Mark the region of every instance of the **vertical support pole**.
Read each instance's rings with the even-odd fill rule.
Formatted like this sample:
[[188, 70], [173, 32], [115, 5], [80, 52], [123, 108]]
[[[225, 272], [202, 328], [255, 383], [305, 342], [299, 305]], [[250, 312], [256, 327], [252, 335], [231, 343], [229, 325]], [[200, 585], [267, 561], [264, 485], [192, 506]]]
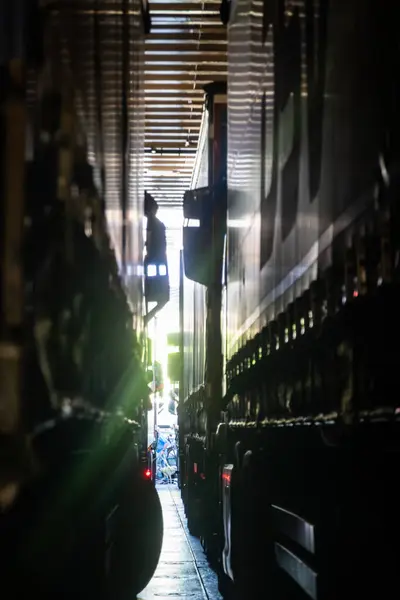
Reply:
[[183, 250], [180, 250], [180, 268], [179, 291], [179, 314], [180, 340], [179, 344], [180, 360], [180, 372], [179, 395], [179, 403], [181, 407], [184, 401], [185, 395], [185, 388], [184, 375], [185, 371], [184, 366], [184, 308], [184, 273], [183, 254]]
[[157, 316], [154, 319], [154, 332], [153, 345], [152, 343], [153, 349], [152, 355], [153, 361], [153, 387], [154, 393], [153, 391], [154, 405], [154, 432], [158, 424], [158, 400], [156, 392], [156, 377], [155, 372], [156, 354], [157, 346], [156, 342], [157, 338]]
[[181, 248], [180, 253], [180, 268], [179, 291], [179, 312], [180, 334], [179, 346], [180, 356], [180, 370], [179, 389], [178, 418], [178, 455], [177, 459], [178, 475], [178, 484], [180, 489], [182, 489], [184, 461], [184, 439], [185, 433], [183, 425], [183, 414], [185, 395], [185, 365], [184, 358], [185, 346], [184, 301], [184, 272], [183, 251]]
[[22, 332], [24, 318], [24, 284], [22, 243], [23, 245], [23, 227], [25, 208], [25, 159], [26, 139], [25, 65], [21, 59], [12, 59], [8, 65], [8, 87], [4, 103], [5, 133], [3, 159], [3, 224], [2, 255], [1, 310], [0, 375], [0, 433], [7, 435], [16, 433], [20, 427], [21, 413], [22, 356], [23, 347]]
[[[215, 429], [220, 413], [220, 405], [222, 394], [222, 380], [223, 374], [221, 314], [222, 304], [222, 272], [223, 238], [222, 229], [225, 225], [222, 221], [226, 212], [220, 204], [222, 199], [218, 198], [218, 203], [213, 206], [212, 237], [212, 243], [213, 279], [207, 290], [206, 354], [207, 358], [206, 371], [207, 411], [207, 432], [208, 438]], [[211, 187], [226, 181], [226, 87], [222, 84], [211, 84], [206, 88], [209, 117], [209, 148], [208, 152], [209, 162], [208, 185]]]

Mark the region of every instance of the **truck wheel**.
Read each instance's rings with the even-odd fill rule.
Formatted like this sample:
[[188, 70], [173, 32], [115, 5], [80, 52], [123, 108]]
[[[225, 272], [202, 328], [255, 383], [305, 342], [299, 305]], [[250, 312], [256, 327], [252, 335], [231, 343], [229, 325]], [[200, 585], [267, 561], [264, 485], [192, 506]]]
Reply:
[[187, 515], [187, 520], [188, 530], [191, 535], [195, 537], [200, 537], [202, 531], [201, 527], [201, 523], [198, 504], [200, 502], [194, 499], [190, 507], [190, 511], [189, 509]]
[[145, 588], [153, 576], [158, 564], [162, 546], [163, 536], [163, 523], [161, 506], [157, 492], [151, 481], [136, 479], [132, 484], [119, 505], [114, 535], [114, 542], [110, 551], [109, 568], [109, 595], [111, 600], [134, 600], [137, 594]]

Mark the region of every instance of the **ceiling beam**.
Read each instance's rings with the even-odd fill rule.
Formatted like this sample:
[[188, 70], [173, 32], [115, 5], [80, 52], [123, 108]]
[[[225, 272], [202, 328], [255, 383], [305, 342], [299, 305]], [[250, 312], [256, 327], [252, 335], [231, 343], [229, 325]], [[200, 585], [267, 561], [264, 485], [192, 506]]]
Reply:
[[[173, 147], [169, 148], [165, 146], [157, 146], [153, 144], [149, 144], [145, 143], [145, 156], [155, 156], [171, 158], [173, 156], [176, 158], [186, 158], [191, 159], [195, 156], [197, 149], [194, 147], [189, 147], [181, 149], [177, 149]], [[156, 150], [154, 153], [154, 149]]]
[[165, 96], [165, 100], [175, 97], [185, 98], [190, 94], [192, 102], [197, 99], [193, 96], [198, 96], [197, 101], [204, 101], [205, 91], [200, 87], [193, 88], [193, 85], [189, 85], [185, 82], [182, 86], [179, 81], [174, 84], [170, 81], [168, 87], [151, 83], [147, 83], [143, 90], [143, 97], [145, 98], [150, 94], [156, 94]]
[[150, 71], [145, 71], [144, 81], [145, 87], [147, 83], [157, 84], [156, 83], [164, 84], [164, 82], [191, 83], [195, 83], [197, 82], [205, 84], [208, 82], [216, 81], [220, 81], [222, 82], [227, 80], [227, 75], [226, 71], [209, 70], [204, 72], [195, 70], [186, 71], [182, 70], [170, 71], [159, 67], [158, 70]]
[[[152, 166], [148, 168], [150, 174], [148, 177], [145, 173], [145, 178], [147, 179], [151, 178], [157, 180], [161, 176], [154, 176], [150, 173], [161, 173], [164, 171], [174, 171], [170, 167], [162, 166]], [[184, 178], [184, 179], [191, 178], [193, 170], [192, 168], [185, 170], [177, 168], [175, 177], [178, 176]]]
[[205, 54], [208, 56], [216, 56], [226, 60], [226, 48], [227, 41], [223, 40], [217, 44], [200, 40], [200, 45], [196, 39], [189, 41], [181, 40], [172, 42], [172, 40], [160, 39], [162, 40], [149, 40], [145, 42], [145, 57], [164, 56], [166, 52], [169, 56], [176, 56], [196, 57]]
[[185, 141], [188, 136], [197, 140], [199, 130], [199, 126], [187, 126], [186, 128], [182, 128], [178, 129], [172, 126], [168, 127], [153, 126], [146, 126], [145, 130], [145, 134], [146, 140], [153, 140], [157, 137], [162, 138], [185, 138]]
[[151, 127], [157, 125], [178, 127], [177, 126], [183, 127], [192, 126], [200, 126], [201, 122], [201, 118], [185, 118], [187, 119], [179, 118], [170, 118], [170, 115], [160, 115], [152, 119], [146, 112], [145, 124]]
[[162, 162], [167, 162], [171, 161], [172, 163], [187, 162], [191, 164], [195, 159], [195, 155], [192, 148], [188, 148], [186, 154], [182, 154], [170, 150], [164, 154], [161, 154], [161, 152], [157, 152], [153, 153], [149, 147], [145, 149], [144, 161], [152, 161], [156, 160]]
[[222, 59], [220, 54], [220, 58], [212, 59], [208, 58], [205, 54], [201, 53], [199, 57], [194, 60], [191, 60], [187, 57], [176, 58], [178, 57], [166, 55], [157, 57], [147, 58], [144, 71], [145, 74], [150, 71], [157, 71], [161, 68], [167, 72], [181, 72], [192, 71], [194, 66], [196, 71], [221, 71], [226, 72], [228, 65], [227, 61]]
[[[156, 139], [158, 140], [150, 140], [146, 139], [145, 144], [148, 148], [154, 147], [160, 151], [172, 149], [176, 150], [180, 150], [182, 154], [187, 150], [185, 146], [185, 138], [181, 138], [183, 139], [171, 141]], [[191, 150], [194, 154], [196, 151], [196, 145]]]
[[[115, 2], [101, 1], [97, 7], [94, 3], [88, 3], [87, 1], [71, 0], [43, 0], [42, 4], [46, 10], [63, 10], [69, 13], [82, 14], [124, 14], [123, 7], [123, 1]], [[207, 2], [194, 1], [188, 2], [177, 2], [171, 1], [165, 2], [159, 1], [149, 3], [150, 14], [154, 11], [159, 11], [168, 12], [176, 10], [184, 10], [188, 12], [194, 10], [197, 12], [203, 8], [207, 10], [217, 10], [220, 4], [219, 0], [207, 0]], [[132, 3], [128, 2], [128, 11], [137, 16], [137, 12], [130, 7]]]
[[190, 138], [190, 147], [197, 148], [198, 137], [197, 132], [190, 132], [189, 135], [187, 131], [180, 135], [169, 131], [167, 135], [163, 135], [162, 132], [155, 132], [147, 131], [145, 137], [146, 145], [153, 147], [160, 153], [165, 149], [170, 147], [165, 143], [172, 144], [177, 144], [180, 149], [187, 149], [186, 142], [188, 135]]
[[[204, 10], [200, 9], [196, 9], [190, 8], [182, 11], [181, 5], [175, 5], [177, 6], [170, 5], [166, 11], [166, 7], [162, 9], [158, 8], [151, 8], [150, 14], [152, 19], [162, 17], [168, 18], [172, 17], [193, 18], [203, 18], [201, 19], [211, 18], [215, 19], [217, 23], [220, 19], [218, 7], [214, 6], [205, 6]], [[182, 6], [189, 6], [184, 4]]]
[[187, 165], [184, 163], [176, 163], [171, 161], [170, 163], [145, 163], [145, 168], [151, 172], [155, 171], [153, 172], [171, 171], [175, 170], [184, 174], [191, 174], [193, 169], [194, 162], [192, 165]]
[[[150, 7], [156, 4], [166, 6], [164, 5], [169, 5], [173, 4], [174, 5], [178, 4], [179, 5], [181, 4], [181, 0], [150, 0], [149, 5]], [[203, 2], [203, 0], [186, 0], [186, 2], [190, 2], [191, 7], [192, 6], [201, 5]], [[220, 0], [207, 0], [208, 5], [209, 4], [220, 5]]]
[[205, 84], [215, 81], [226, 81], [226, 75], [221, 73], [210, 76], [199, 73], [193, 79], [183, 79], [178, 76], [173, 75], [171, 76], [164, 75], [157, 79], [153, 76], [148, 76], [145, 78], [144, 85], [145, 94], [147, 94], [151, 91], [159, 91], [164, 90], [164, 93], [172, 94], [177, 90], [185, 91], [188, 93], [193, 93], [204, 94], [204, 90], [202, 88]]
[[201, 121], [203, 111], [201, 107], [191, 109], [190, 105], [186, 106], [176, 107], [167, 107], [162, 110], [154, 106], [148, 105], [145, 109], [146, 118], [153, 119], [172, 119], [183, 120], [192, 119]]
[[192, 16], [189, 12], [185, 15], [170, 15], [166, 14], [154, 15], [152, 17], [152, 29], [156, 30], [157, 26], [166, 26], [170, 25], [174, 26], [178, 26], [182, 28], [187, 27], [195, 26], [208, 29], [213, 28], [219, 29], [224, 31], [224, 29], [217, 14], [213, 15], [196, 15]]
[[185, 39], [189, 41], [192, 39], [196, 39], [206, 41], [210, 41], [214, 43], [220, 40], [226, 40], [226, 30], [223, 26], [219, 26], [215, 23], [207, 23], [207, 25], [201, 25], [193, 23], [183, 24], [181, 23], [168, 26], [154, 23], [151, 31], [146, 38], [146, 42], [151, 39], [162, 40], [164, 36], [168, 38]]
[[192, 163], [181, 162], [181, 163], [172, 160], [169, 162], [145, 162], [144, 165], [145, 169], [149, 169], [151, 172], [154, 168], [157, 171], [164, 171], [175, 170], [180, 171], [184, 173], [191, 173], [193, 169], [194, 162]]
[[165, 108], [167, 109], [177, 107], [175, 108], [180, 108], [193, 107], [197, 110], [202, 109], [204, 102], [204, 98], [196, 96], [191, 97], [173, 96], [167, 95], [169, 96], [162, 95], [160, 92], [160, 96], [154, 95], [148, 97], [144, 96], [144, 99], [146, 103], [146, 108], [148, 106], [154, 108], [161, 109]]

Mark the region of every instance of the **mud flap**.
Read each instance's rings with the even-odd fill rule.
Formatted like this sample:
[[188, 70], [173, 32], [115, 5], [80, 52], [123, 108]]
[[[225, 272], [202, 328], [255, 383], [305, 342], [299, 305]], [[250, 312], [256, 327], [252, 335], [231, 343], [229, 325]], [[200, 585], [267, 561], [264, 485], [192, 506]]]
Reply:
[[161, 506], [157, 492], [152, 482], [137, 478], [128, 486], [115, 512], [109, 515], [113, 522], [110, 526], [111, 531], [108, 535], [108, 558], [107, 556], [109, 598], [113, 600], [120, 600], [131, 599], [146, 587], [155, 572], [160, 556], [163, 538], [163, 523]]

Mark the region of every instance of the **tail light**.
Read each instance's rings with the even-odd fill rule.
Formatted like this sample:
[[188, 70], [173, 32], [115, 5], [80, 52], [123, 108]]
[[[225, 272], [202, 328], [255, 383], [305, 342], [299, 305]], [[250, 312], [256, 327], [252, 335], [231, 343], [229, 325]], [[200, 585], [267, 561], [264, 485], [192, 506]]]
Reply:
[[148, 468], [144, 471], [144, 475], [145, 479], [151, 479], [152, 473], [152, 471]]

